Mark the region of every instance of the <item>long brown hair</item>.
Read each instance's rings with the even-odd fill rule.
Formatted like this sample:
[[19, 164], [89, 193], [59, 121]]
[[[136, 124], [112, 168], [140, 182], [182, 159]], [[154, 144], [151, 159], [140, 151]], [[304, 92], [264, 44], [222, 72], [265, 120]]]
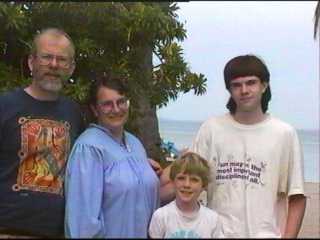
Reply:
[[[271, 90], [269, 82], [270, 80], [270, 74], [268, 69], [263, 60], [254, 55], [244, 55], [242, 56], [238, 56], [232, 59], [225, 65], [224, 72], [224, 77], [225, 85], [228, 91], [230, 91], [230, 81], [238, 77], [251, 76], [255, 76], [259, 78], [263, 82], [269, 83], [266, 90], [263, 94], [261, 100], [261, 107], [264, 114], [268, 108], [268, 104], [271, 99]], [[233, 115], [236, 111], [236, 104], [232, 98], [230, 97], [226, 106]]]

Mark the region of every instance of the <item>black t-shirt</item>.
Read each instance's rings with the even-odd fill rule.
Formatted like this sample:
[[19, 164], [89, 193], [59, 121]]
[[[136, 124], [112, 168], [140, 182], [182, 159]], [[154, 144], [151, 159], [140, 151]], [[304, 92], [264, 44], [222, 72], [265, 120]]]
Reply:
[[64, 169], [72, 144], [84, 128], [83, 117], [79, 106], [74, 101], [62, 96], [55, 101], [40, 101], [33, 98], [20, 88], [0, 96], [0, 229], [5, 229], [19, 233], [43, 236], [63, 236], [64, 224], [64, 198], [63, 189]]

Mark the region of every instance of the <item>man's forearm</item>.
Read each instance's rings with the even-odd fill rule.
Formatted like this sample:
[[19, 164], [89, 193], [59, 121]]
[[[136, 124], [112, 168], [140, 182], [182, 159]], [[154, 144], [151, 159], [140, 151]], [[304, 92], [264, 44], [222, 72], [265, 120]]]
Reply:
[[288, 214], [286, 226], [284, 236], [282, 237], [287, 238], [295, 238], [297, 237], [300, 230], [305, 211], [306, 205], [306, 199], [304, 195], [300, 194], [296, 195], [293, 195], [289, 197], [288, 210]]

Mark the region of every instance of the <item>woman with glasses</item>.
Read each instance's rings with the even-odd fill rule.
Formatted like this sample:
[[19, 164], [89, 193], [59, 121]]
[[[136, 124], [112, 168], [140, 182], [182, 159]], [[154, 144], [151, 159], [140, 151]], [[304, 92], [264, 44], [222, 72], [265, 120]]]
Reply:
[[123, 78], [109, 75], [101, 77], [93, 85], [90, 91], [90, 107], [97, 121], [89, 126], [77, 140], [70, 154], [65, 177], [66, 204], [65, 225], [65, 236], [72, 238], [108, 238], [112, 237], [125, 238], [146, 238], [148, 226], [152, 214], [159, 205], [159, 180], [148, 161], [144, 147], [138, 139], [124, 129], [128, 116], [130, 102], [127, 97], [127, 90], [122, 82]]

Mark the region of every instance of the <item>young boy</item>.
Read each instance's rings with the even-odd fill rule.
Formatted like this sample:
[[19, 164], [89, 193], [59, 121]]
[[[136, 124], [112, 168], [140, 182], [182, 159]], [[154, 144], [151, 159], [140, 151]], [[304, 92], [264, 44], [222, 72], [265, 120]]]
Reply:
[[155, 211], [152, 217], [149, 228], [149, 234], [151, 238], [212, 238], [223, 237], [219, 218], [216, 212], [198, 203], [199, 194], [208, 186], [210, 172], [207, 161], [195, 153], [187, 152], [172, 164], [170, 174], [170, 178], [173, 183], [175, 190], [175, 200]]

